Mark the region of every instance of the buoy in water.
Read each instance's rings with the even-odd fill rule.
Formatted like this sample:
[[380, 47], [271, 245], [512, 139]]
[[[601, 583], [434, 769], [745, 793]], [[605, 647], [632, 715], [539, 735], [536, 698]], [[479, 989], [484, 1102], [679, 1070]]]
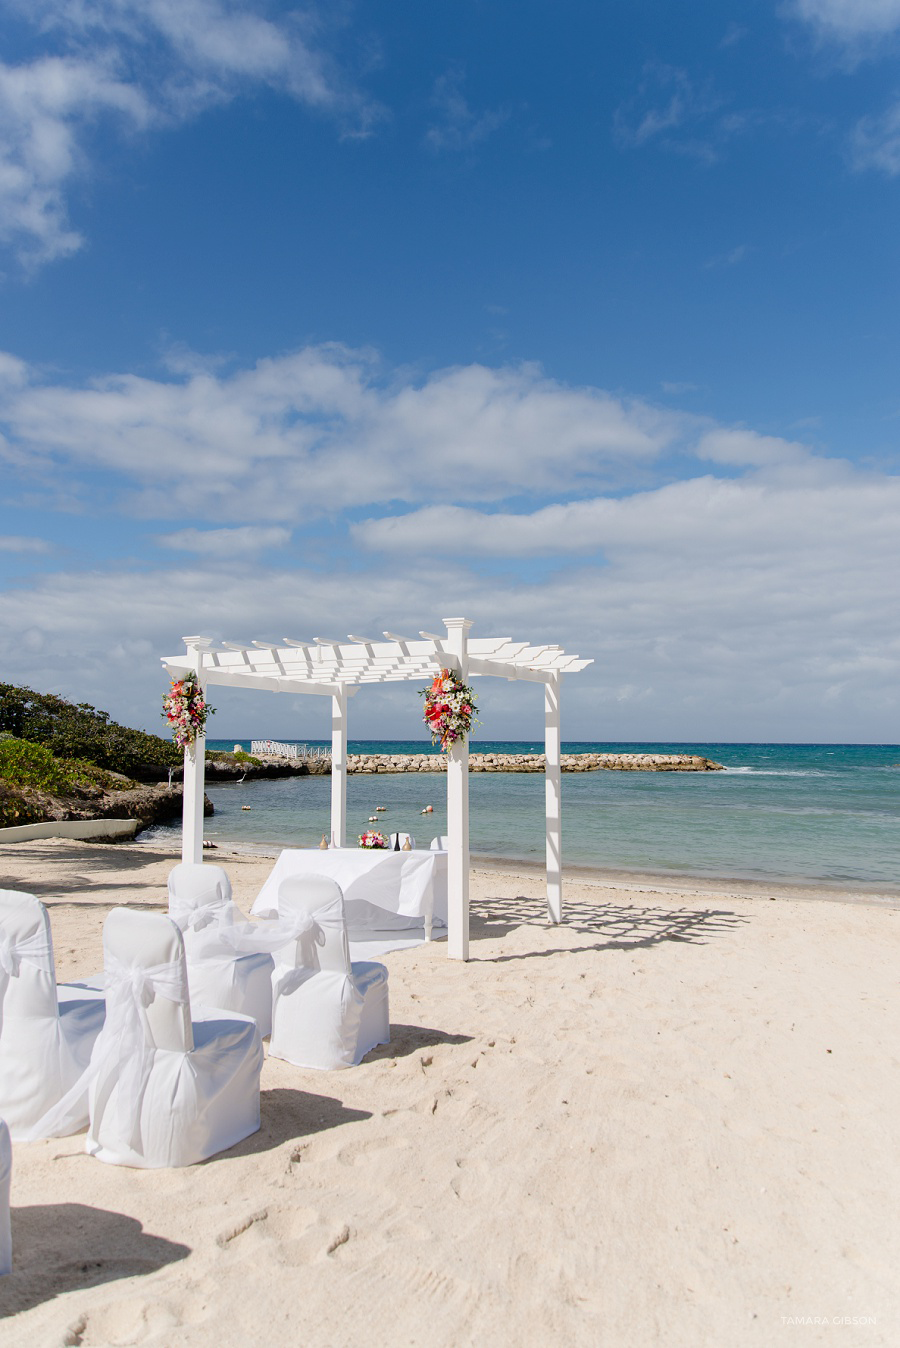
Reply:
[[376, 806], [376, 811], [379, 812], [386, 812], [387, 809], [388, 808], [382, 805], [377, 807]]
[[244, 811], [250, 811], [252, 807], [248, 805], [244, 805], [240, 808]]

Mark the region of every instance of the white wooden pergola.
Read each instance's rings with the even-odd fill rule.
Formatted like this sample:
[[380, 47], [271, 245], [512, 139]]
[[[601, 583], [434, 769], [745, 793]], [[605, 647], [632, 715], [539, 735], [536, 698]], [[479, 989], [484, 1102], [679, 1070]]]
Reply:
[[[454, 670], [464, 682], [484, 676], [543, 683], [545, 691], [546, 813], [546, 878], [549, 921], [559, 924], [562, 910], [560, 676], [581, 670], [593, 661], [566, 654], [559, 645], [531, 645], [506, 638], [469, 638], [470, 620], [448, 617], [443, 635], [421, 632], [417, 641], [385, 631], [383, 642], [350, 635], [345, 643], [317, 637], [311, 643], [285, 638], [281, 645], [256, 641], [248, 645], [226, 642], [218, 650], [207, 637], [185, 636], [185, 653], [161, 658], [165, 669], [175, 677], [194, 670], [204, 690], [213, 685], [331, 697], [332, 709], [331, 834], [335, 846], [346, 846], [347, 701], [363, 684], [409, 681], [430, 682], [444, 667]], [[468, 959], [469, 936], [469, 872], [468, 743], [457, 743], [447, 756], [448, 867], [448, 953], [451, 958]], [[194, 862], [203, 861], [203, 813], [205, 770], [205, 738], [198, 737], [191, 749], [185, 750], [182, 859]]]

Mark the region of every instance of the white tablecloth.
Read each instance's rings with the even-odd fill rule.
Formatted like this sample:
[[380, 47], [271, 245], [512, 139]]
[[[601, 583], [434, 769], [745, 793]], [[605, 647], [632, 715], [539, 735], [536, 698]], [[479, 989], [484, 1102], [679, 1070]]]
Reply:
[[283, 851], [250, 910], [256, 917], [277, 915], [277, 895], [280, 882], [288, 876], [320, 874], [333, 878], [343, 889], [348, 928], [351, 934], [369, 929], [380, 932], [407, 929], [429, 930], [430, 925], [445, 926], [447, 918], [447, 852], [419, 850], [398, 851], [345, 848], [341, 849], [287, 849]]

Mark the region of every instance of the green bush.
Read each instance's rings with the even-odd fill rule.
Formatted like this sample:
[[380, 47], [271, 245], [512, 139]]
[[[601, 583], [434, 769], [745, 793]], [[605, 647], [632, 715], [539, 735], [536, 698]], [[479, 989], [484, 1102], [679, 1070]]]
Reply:
[[131, 788], [137, 784], [85, 761], [58, 759], [43, 745], [4, 735], [0, 740], [0, 778], [12, 787], [30, 787], [51, 794], [68, 794], [93, 789], [106, 790]]
[[241, 763], [247, 763], [256, 766], [262, 766], [261, 760], [242, 750], [236, 750], [233, 755], [234, 760]]
[[56, 758], [77, 760], [137, 777], [160, 777], [168, 767], [178, 766], [182, 761], [182, 754], [170, 740], [116, 724], [107, 714], [88, 704], [75, 704], [55, 695], [37, 693], [30, 689], [0, 683], [0, 732], [48, 748]]
[[70, 780], [62, 766], [45, 746], [5, 736], [0, 742], [0, 777], [13, 786], [29, 786], [48, 792], [63, 792], [70, 784]]
[[19, 791], [0, 779], [0, 828], [12, 827], [44, 821], [45, 811], [35, 802], [29, 799], [23, 792]]

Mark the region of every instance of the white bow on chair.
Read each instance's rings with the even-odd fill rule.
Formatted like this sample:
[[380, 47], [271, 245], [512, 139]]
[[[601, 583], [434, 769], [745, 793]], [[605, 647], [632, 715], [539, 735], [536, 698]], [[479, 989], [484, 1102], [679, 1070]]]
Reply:
[[53, 972], [51, 946], [45, 931], [35, 931], [32, 935], [19, 940], [11, 939], [4, 931], [0, 930], [0, 978], [5, 983], [10, 978], [19, 976], [21, 963], [27, 963], [49, 974]]
[[184, 961], [178, 960], [154, 966], [127, 965], [107, 951], [103, 978], [106, 1000], [106, 1020], [95, 1044], [89, 1066], [65, 1096], [34, 1125], [29, 1138], [64, 1135], [72, 1130], [84, 1112], [85, 1099], [92, 1082], [102, 1075], [113, 1075], [118, 1083], [116, 1118], [121, 1141], [136, 1150], [140, 1150], [140, 1118], [143, 1095], [152, 1066], [154, 1049], [147, 1025], [146, 1009], [158, 996], [181, 1005], [189, 1003]]

